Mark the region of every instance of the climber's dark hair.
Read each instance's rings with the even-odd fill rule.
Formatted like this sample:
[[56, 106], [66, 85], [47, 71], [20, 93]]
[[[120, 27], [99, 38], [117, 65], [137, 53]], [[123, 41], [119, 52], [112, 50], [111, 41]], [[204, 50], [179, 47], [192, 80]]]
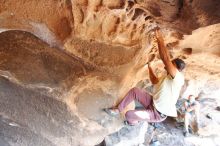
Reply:
[[172, 63], [175, 63], [176, 66], [179, 71], [181, 71], [185, 68], [186, 64], [185, 63], [182, 59], [176, 58], [172, 60]]

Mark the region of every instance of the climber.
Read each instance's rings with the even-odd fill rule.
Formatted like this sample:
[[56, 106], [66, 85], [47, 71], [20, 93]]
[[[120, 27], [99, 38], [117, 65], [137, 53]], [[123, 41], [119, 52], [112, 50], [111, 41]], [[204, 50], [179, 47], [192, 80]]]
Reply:
[[161, 77], [162, 78], [157, 78], [153, 71], [151, 67], [151, 62], [148, 63], [149, 75], [151, 81], [154, 86], [154, 92], [152, 96], [144, 90], [136, 88], [131, 89], [119, 104], [117, 107], [115, 107], [104, 109], [108, 114], [113, 115], [117, 115], [124, 110], [127, 105], [133, 101], [136, 100], [145, 107], [143, 109], [131, 110], [127, 111], [125, 115], [126, 121], [129, 125], [134, 125], [140, 121], [155, 122], [161, 122], [165, 120], [167, 116], [176, 117], [177, 113], [175, 104], [176, 104], [181, 88], [184, 83], [184, 77], [182, 71], [185, 67], [184, 61], [178, 58], [174, 59], [171, 61], [168, 50], [165, 46], [163, 38], [161, 33], [159, 29], [156, 29], [156, 38], [159, 50], [160, 56], [165, 66], [167, 74]]
[[195, 100], [195, 96], [191, 95], [190, 94], [187, 100], [186, 100], [184, 104], [185, 110], [184, 122], [185, 128], [184, 133], [183, 131], [184, 136], [188, 136], [189, 134], [189, 122], [192, 122], [193, 121], [195, 125], [196, 130], [195, 134], [196, 132], [198, 135], [199, 125], [199, 112], [200, 106], [199, 102]]

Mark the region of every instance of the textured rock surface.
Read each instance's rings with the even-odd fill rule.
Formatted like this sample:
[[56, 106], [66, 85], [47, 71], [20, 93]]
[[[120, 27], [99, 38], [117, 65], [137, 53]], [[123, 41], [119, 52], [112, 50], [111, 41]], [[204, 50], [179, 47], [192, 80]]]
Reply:
[[110, 135], [105, 138], [105, 140], [106, 146], [126, 146], [124, 145], [129, 146], [140, 145], [144, 143], [145, 141], [145, 135], [148, 129], [148, 124], [145, 122], [141, 123], [140, 123], [134, 126], [126, 126], [121, 129], [117, 132]]
[[[196, 95], [200, 95], [200, 101], [204, 107], [201, 113], [203, 124], [202, 134], [205, 138], [184, 139], [180, 129], [173, 127], [174, 123], [169, 121], [162, 126], [166, 129], [159, 129], [157, 133], [158, 139], [165, 145], [171, 144], [176, 145], [202, 145], [208, 141], [211, 146], [217, 144], [219, 136], [215, 130], [210, 130], [213, 124], [215, 129], [219, 128], [218, 112], [214, 108], [219, 106], [220, 66], [220, 0], [101, 0], [62, 0], [56, 1], [50, 0], [44, 1], [26, 0], [0, 0], [0, 130], [0, 145], [75, 145], [86, 146], [99, 144], [106, 136], [122, 128], [123, 117], [119, 118], [109, 117], [101, 108], [109, 107], [118, 102], [132, 86], [140, 86], [148, 80], [148, 73], [145, 64], [153, 53], [157, 53], [157, 45], [154, 41], [152, 30], [155, 26], [159, 26], [164, 36], [165, 41], [172, 57], [182, 57], [188, 65], [185, 72], [186, 80], [193, 80], [193, 90]], [[162, 63], [157, 55], [154, 61], [155, 71], [160, 74], [163, 68]], [[214, 120], [207, 119], [206, 114], [210, 114]], [[195, 141], [200, 139], [201, 143]]]
[[[55, 48], [52, 48], [47, 44], [29, 33], [20, 31], [8, 31], [0, 34], [0, 46], [1, 58], [0, 69], [1, 73], [0, 86], [1, 90], [0, 94], [1, 100], [0, 99], [1, 131], [1, 138], [7, 143], [11, 145], [93, 145], [90, 143], [95, 143], [102, 140], [101, 135], [105, 134], [108, 130], [104, 128], [95, 122], [91, 121], [88, 124], [88, 119], [81, 116], [76, 112], [71, 112], [71, 111], [64, 102], [65, 98], [65, 93], [71, 89], [74, 86], [80, 83], [80, 79], [83, 79], [88, 73], [93, 71], [94, 69], [87, 65], [83, 64], [82, 61], [70, 56]], [[87, 135], [91, 138], [89, 142]], [[82, 137], [86, 138], [83, 141]]]

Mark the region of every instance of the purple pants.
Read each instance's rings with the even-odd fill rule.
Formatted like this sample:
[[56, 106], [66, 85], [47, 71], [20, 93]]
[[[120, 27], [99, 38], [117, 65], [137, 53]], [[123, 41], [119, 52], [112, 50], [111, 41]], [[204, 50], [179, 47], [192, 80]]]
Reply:
[[123, 99], [118, 106], [118, 108], [120, 112], [123, 111], [126, 106], [133, 101], [136, 100], [141, 104], [142, 104], [144, 108], [142, 109], [137, 110], [133, 110], [127, 111], [125, 115], [126, 119], [129, 123], [129, 124], [133, 124], [138, 123], [138, 121], [156, 122], [161, 122], [166, 119], [166, 115], [165, 117], [162, 117], [161, 115], [156, 109], [153, 105], [153, 100], [151, 95], [149, 94], [144, 90], [137, 88], [132, 88]]

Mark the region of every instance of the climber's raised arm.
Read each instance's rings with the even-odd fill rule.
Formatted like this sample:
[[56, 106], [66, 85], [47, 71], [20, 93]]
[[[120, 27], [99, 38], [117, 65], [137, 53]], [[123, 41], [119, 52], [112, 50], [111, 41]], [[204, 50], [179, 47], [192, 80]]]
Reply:
[[165, 68], [167, 71], [172, 77], [173, 78], [175, 77], [177, 70], [176, 66], [174, 65], [176, 64], [173, 64], [170, 58], [168, 50], [165, 46], [163, 38], [161, 33], [160, 30], [157, 29], [156, 32], [156, 36], [158, 44], [159, 53], [162, 60], [165, 66]]

